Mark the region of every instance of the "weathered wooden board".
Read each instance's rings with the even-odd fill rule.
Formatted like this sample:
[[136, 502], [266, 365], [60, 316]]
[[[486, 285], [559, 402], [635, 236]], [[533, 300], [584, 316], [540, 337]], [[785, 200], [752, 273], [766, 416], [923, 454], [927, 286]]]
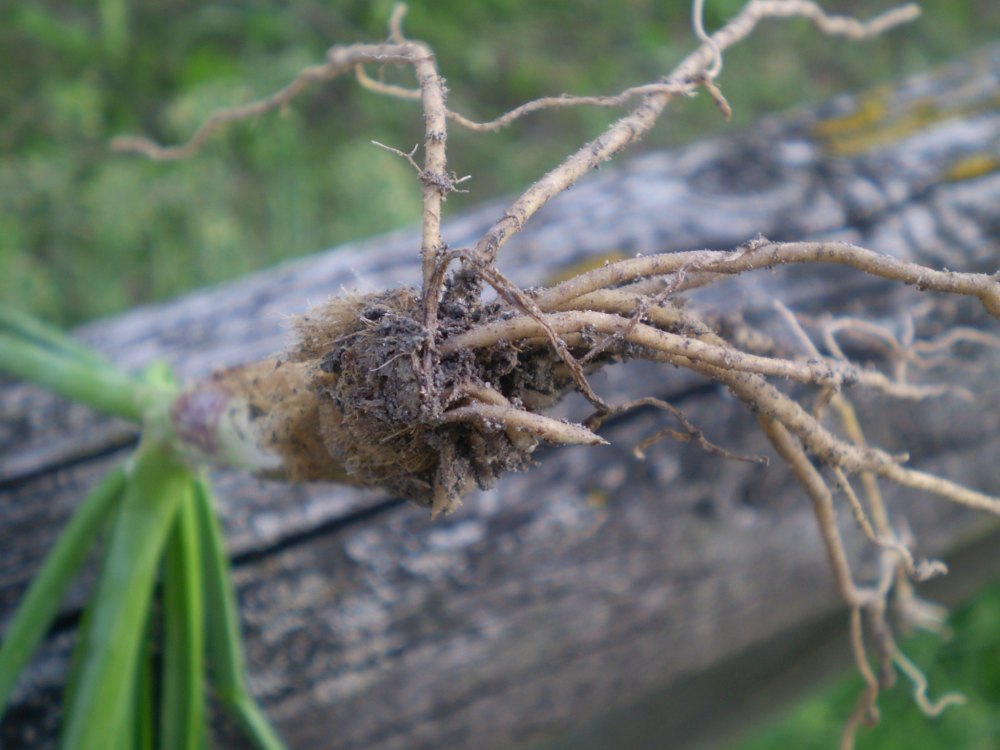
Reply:
[[[638, 411], [607, 426], [610, 448], [545, 451], [538, 468], [471, 498], [455, 515], [432, 524], [425, 513], [372, 491], [327, 486], [289, 487], [222, 472], [217, 479], [247, 634], [253, 685], [292, 748], [510, 748], [550, 739], [655, 693], [675, 687], [773, 639], [839, 611], [807, 504], [780, 464], [766, 469], [707, 456], [692, 447], [661, 443], [643, 463], [631, 456], [631, 445], [663, 424], [661, 414]], [[505, 252], [502, 267], [520, 283], [538, 283], [589, 255], [735, 246], [760, 232], [773, 239], [840, 238], [940, 267], [995, 271], [1000, 261], [1000, 49], [991, 49], [946, 73], [861, 99], [845, 97], [816, 111], [772, 119], [733, 137], [645, 155], [603, 170], [552, 203]], [[186, 379], [281, 349], [285, 316], [346, 287], [374, 288], [416, 282], [418, 235], [410, 230], [346, 246], [225, 285], [87, 326], [78, 335], [130, 370], [164, 358]], [[134, 440], [132, 429], [19, 383], [0, 385], [0, 624], [5, 621], [68, 513], [99, 473], [123, 457]], [[947, 398], [918, 405], [861, 397], [870, 439], [890, 450], [910, 450], [915, 465], [1000, 493], [1000, 389], [996, 352], [969, 348], [955, 377], [979, 396], [977, 405]], [[700, 295], [696, 303], [746, 309], [765, 324], [773, 297], [803, 311], [870, 312], [885, 324], [901, 326], [925, 298], [917, 292], [830, 268], [766, 273]], [[634, 364], [604, 373], [594, 383], [612, 399], [654, 393], [677, 403], [714, 441], [747, 453], [767, 452], [752, 420], [739, 404], [711, 384], [652, 365]], [[2, 747], [50, 747], [75, 612], [87, 581], [72, 594], [62, 622], [21, 687], [0, 733]], [[947, 553], [996, 530], [991, 521], [932, 499], [889, 490], [890, 501], [904, 508], [923, 553]], [[445, 237], [455, 248], [469, 242], [504, 210], [500, 201], [450, 221]], [[965, 323], [998, 329], [971, 305], [957, 304], [953, 312]], [[726, 701], [738, 689], [722, 680], [705, 692], [705, 701]], [[660, 710], [664, 728], [691, 707]], [[851, 533], [860, 569], [872, 561]], [[561, 407], [567, 415], [584, 413], [572, 400]]]

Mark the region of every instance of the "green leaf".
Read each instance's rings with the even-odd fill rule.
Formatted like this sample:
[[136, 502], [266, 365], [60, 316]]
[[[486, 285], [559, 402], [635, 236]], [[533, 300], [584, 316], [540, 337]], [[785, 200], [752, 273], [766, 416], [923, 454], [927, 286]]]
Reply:
[[4, 304], [0, 304], [0, 331], [21, 339], [28, 343], [35, 343], [50, 349], [55, 353], [87, 365], [100, 368], [112, 366], [108, 361], [89, 348], [81, 344], [60, 330], [28, 314]]
[[[153, 710], [152, 701], [153, 697], [152, 690], [153, 656], [151, 638], [151, 611], [147, 611], [143, 627], [139, 649], [139, 663], [133, 678], [134, 682], [131, 699], [127, 703], [126, 715], [115, 742], [109, 746], [109, 750], [153, 750], [153, 736], [151, 727]], [[81, 656], [76, 659], [78, 664], [83, 660]]]
[[152, 634], [151, 629], [152, 611], [149, 614], [142, 639], [140, 655], [140, 663], [136, 680], [135, 698], [131, 726], [135, 750], [154, 750], [155, 746], [154, 671]]
[[162, 694], [160, 721], [160, 749], [165, 750], [198, 750], [202, 742], [205, 716], [204, 665], [204, 629], [201, 551], [197, 518], [194, 502], [194, 485], [193, 481], [186, 494], [167, 545], [163, 571], [163, 607], [164, 629]]
[[41, 385], [65, 397], [88, 405], [100, 411], [138, 422], [142, 418], [143, 402], [148, 397], [144, 385], [109, 365], [99, 365], [60, 352], [7, 333], [0, 332], [0, 371]]
[[156, 573], [167, 537], [192, 478], [189, 470], [177, 463], [171, 454], [159, 446], [145, 446], [137, 455], [125, 489], [120, 511], [112, 527], [106, 556], [87, 616], [89, 621], [81, 640], [81, 659], [62, 734], [61, 747], [65, 750], [104, 750], [122, 728], [134, 688], [143, 631], [151, 602]]
[[0, 717], [18, 675], [28, 661], [49, 628], [57, 612], [59, 604], [73, 578], [84, 561], [101, 526], [123, 494], [126, 482], [124, 469], [120, 467], [110, 471], [91, 492], [75, 512], [34, 578], [5, 634], [0, 652]]
[[253, 697], [246, 683], [245, 664], [235, 594], [231, 581], [229, 563], [220, 526], [215, 512], [211, 488], [204, 480], [196, 482], [195, 499], [202, 549], [202, 564], [205, 601], [206, 644], [210, 672], [218, 699], [235, 716], [254, 745], [259, 750], [285, 750], [285, 746]]

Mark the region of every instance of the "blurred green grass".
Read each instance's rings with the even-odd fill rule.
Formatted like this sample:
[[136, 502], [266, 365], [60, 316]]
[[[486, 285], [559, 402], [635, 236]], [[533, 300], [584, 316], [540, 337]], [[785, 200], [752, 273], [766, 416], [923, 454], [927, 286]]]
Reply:
[[[995, 584], [978, 595], [974, 601], [955, 611], [948, 620], [953, 632], [948, 640], [922, 633], [902, 642], [901, 647], [908, 657], [924, 671], [929, 681], [928, 697], [932, 700], [955, 690], [967, 696], [967, 704], [949, 708], [937, 718], [925, 718], [912, 700], [912, 685], [901, 673], [895, 687], [880, 696], [881, 723], [872, 729], [861, 727], [857, 735], [857, 750], [879, 750], [883, 748], [903, 748], [910, 750], [995, 750], [1000, 744], [1000, 584]], [[799, 750], [828, 750], [836, 746], [844, 719], [849, 715], [862, 688], [860, 677], [852, 676], [825, 687], [748, 740], [737, 745], [733, 750], [772, 750], [776, 748], [795, 748]]]
[[[202, 2], [198, 0], [48, 0], [42, 3], [5, 3], [0, 9], [0, 45], [4, 74], [0, 100], [0, 299], [65, 326], [230, 278], [297, 256], [418, 221], [420, 197], [409, 165], [368, 143], [373, 139], [407, 150], [420, 140], [421, 114], [413, 104], [379, 98], [345, 78], [309, 91], [284, 112], [228, 128], [194, 159], [165, 165], [108, 153], [107, 143], [114, 135], [140, 133], [171, 143], [182, 141], [215, 108], [271, 93], [334, 43], [384, 39], [391, 0]], [[472, 116], [488, 118], [536, 96], [560, 93], [610, 93], [666, 73], [693, 45], [687, 0], [555, 0], [551, 2], [438, 0], [412, 3], [405, 29], [436, 48], [454, 108]], [[893, 81], [1000, 38], [1000, 17], [995, 0], [929, 0], [919, 23], [867, 44], [822, 39], [805, 22], [770, 23], [728, 55], [721, 83], [735, 110], [734, 123], [726, 125], [706, 97], [679, 104], [642, 145], [643, 149], [664, 147], [750, 123], [762, 114]], [[959, 688], [970, 694], [970, 705], [932, 723], [918, 716], [903, 687], [885, 698], [886, 727], [866, 734], [860, 747], [997, 748], [1000, 695], [1000, 590], [997, 586], [957, 617], [957, 638], [947, 645], [924, 639], [909, 648], [919, 665], [933, 664], [934, 686]], [[450, 165], [459, 175], [471, 174], [470, 194], [450, 197], [449, 213], [524, 186], [613, 120], [611, 112], [583, 109], [534, 115], [495, 135], [451, 131]], [[744, 748], [829, 747], [856, 694], [857, 684], [847, 681], [797, 711]], [[883, 0], [829, 0], [824, 6], [833, 11], [872, 14], [893, 4]], [[713, 30], [741, 6], [740, 0], [708, 0], [705, 25]], [[391, 81], [409, 81], [407, 74], [386, 70]]]

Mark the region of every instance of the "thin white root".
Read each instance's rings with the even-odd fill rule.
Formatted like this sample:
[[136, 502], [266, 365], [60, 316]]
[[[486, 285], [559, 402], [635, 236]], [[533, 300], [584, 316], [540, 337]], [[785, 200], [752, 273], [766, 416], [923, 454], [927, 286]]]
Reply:
[[951, 705], [963, 705], [966, 701], [966, 697], [962, 694], [953, 692], [944, 694], [936, 701], [932, 701], [927, 697], [928, 683], [926, 677], [898, 648], [893, 655], [893, 661], [913, 684], [913, 694], [914, 700], [922, 712], [929, 717], [937, 717]]
[[476, 421], [486, 426], [493, 424], [503, 428], [512, 428], [525, 431], [555, 444], [608, 445], [607, 441], [581, 425], [566, 422], [550, 417], [507, 406], [482, 403], [477, 403], [447, 411], [441, 418], [443, 423]]

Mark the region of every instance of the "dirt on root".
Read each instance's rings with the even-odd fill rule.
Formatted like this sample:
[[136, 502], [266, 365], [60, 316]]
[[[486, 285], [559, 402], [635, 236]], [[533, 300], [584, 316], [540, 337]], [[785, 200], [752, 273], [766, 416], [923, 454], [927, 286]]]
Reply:
[[[315, 421], [298, 416], [297, 421], [319, 431], [319, 442], [299, 439], [285, 447], [318, 447], [323, 455], [285, 461], [299, 468], [298, 480], [333, 478], [385, 489], [401, 497], [448, 512], [473, 485], [489, 488], [502, 473], [530, 467], [534, 439], [491, 420], [445, 423], [440, 419], [445, 410], [472, 402], [471, 392], [491, 389], [516, 408], [539, 411], [551, 405], [572, 386], [572, 380], [548, 347], [531, 348], [504, 341], [485, 348], [432, 357], [433, 366], [427, 371], [424, 360], [429, 334], [421, 322], [423, 311], [417, 291], [407, 288], [335, 298], [294, 321], [298, 344], [286, 355], [287, 364], [304, 368], [308, 389], [314, 395]], [[477, 325], [516, 314], [503, 304], [482, 305], [447, 290], [440, 308], [436, 344]]]

